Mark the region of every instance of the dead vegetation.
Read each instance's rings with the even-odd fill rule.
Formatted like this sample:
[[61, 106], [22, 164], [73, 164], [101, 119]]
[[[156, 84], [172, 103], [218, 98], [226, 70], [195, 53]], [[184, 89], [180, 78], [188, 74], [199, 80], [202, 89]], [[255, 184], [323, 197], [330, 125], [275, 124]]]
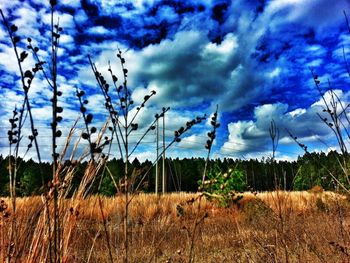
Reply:
[[[348, 262], [350, 251], [350, 203], [346, 197], [329, 192], [316, 193], [306, 192], [287, 192], [278, 191], [255, 194], [246, 193], [238, 205], [227, 208], [218, 207], [202, 198], [200, 209], [198, 209], [198, 195], [182, 193], [161, 196], [144, 194], [136, 195], [129, 208], [128, 228], [130, 240], [129, 262], [188, 262], [194, 223], [201, 222], [194, 235], [193, 262]], [[61, 205], [64, 227], [62, 240], [70, 240], [69, 244], [62, 242], [62, 262], [122, 262], [123, 246], [123, 222], [124, 196], [118, 196], [111, 198], [92, 196], [80, 201], [67, 199]], [[41, 196], [17, 199], [16, 221], [17, 233], [20, 233], [13, 245], [13, 252], [12, 262], [44, 262], [45, 254], [41, 247], [47, 239], [43, 230], [45, 207]], [[8, 205], [11, 199], [1, 198], [1, 262], [3, 262], [8, 252], [9, 230], [13, 214]]]

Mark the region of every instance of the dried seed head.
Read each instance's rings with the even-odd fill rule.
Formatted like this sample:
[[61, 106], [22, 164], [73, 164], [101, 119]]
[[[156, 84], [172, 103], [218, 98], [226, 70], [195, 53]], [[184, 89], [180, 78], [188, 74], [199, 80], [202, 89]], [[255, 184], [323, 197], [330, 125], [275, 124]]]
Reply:
[[4, 218], [8, 218], [10, 215], [11, 214], [7, 211], [3, 211], [3, 216]]

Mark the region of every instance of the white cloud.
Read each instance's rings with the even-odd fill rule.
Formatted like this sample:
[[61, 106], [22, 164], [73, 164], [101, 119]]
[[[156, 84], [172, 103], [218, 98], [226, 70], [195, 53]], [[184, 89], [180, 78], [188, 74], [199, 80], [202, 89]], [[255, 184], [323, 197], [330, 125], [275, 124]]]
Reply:
[[[208, 139], [206, 133], [202, 133], [198, 134], [193, 134], [189, 136], [185, 136], [178, 144], [179, 147], [189, 148], [192, 150], [202, 151], [204, 156], [204, 154], [208, 151], [205, 148], [206, 142]], [[214, 141], [214, 145], [216, 142], [217, 141]]]
[[35, 31], [36, 25], [33, 30], [33, 24], [34, 26], [37, 22], [37, 18], [38, 14], [37, 11], [26, 3], [21, 7], [15, 9], [14, 15], [19, 17], [17, 19], [12, 22], [17, 25], [20, 31], [24, 27], [25, 31], [29, 30], [31, 31]]
[[[1, 60], [0, 68], [7, 71], [8, 73], [12, 73], [19, 74], [19, 70], [18, 65], [16, 61], [16, 58], [15, 53], [13, 48], [3, 44], [0, 44], [0, 51], [1, 49], [0, 56], [0, 62]], [[29, 54], [22, 64], [23, 69], [25, 70], [29, 68], [30, 70], [34, 64], [35, 66], [35, 62], [31, 55]], [[18, 50], [19, 54], [23, 51], [25, 50], [23, 49], [18, 47]]]
[[347, 0], [339, 0], [335, 1], [321, 0], [275, 0], [271, 1], [267, 8], [267, 13], [271, 14], [275, 14], [279, 12], [284, 12], [283, 18], [288, 21], [293, 22], [297, 22], [307, 26], [311, 26], [321, 33], [322, 33], [322, 28], [329, 26], [338, 25], [344, 18], [342, 12], [344, 10], [349, 10], [350, 4]]
[[237, 49], [239, 46], [238, 40], [236, 36], [234, 34], [230, 33], [226, 35], [222, 43], [220, 44], [211, 43], [211, 42], [207, 44], [204, 50], [204, 55], [213, 54], [213, 55], [226, 56], [229, 54], [231, 54], [233, 50]]
[[52, 118], [52, 107], [48, 105], [38, 108], [33, 108], [32, 111], [33, 116], [37, 119], [44, 123], [49, 122]]
[[[333, 90], [332, 92], [330, 91], [323, 94], [323, 98], [320, 98], [319, 100], [312, 104], [312, 106], [317, 106], [324, 107], [324, 101], [326, 101], [328, 105], [329, 104], [331, 103], [333, 97], [334, 98], [336, 102], [338, 97], [342, 102], [343, 99], [347, 99], [348, 95], [349, 97], [349, 92], [345, 93], [341, 90]], [[344, 101], [344, 103], [347, 103], [347, 101]], [[344, 104], [343, 106], [345, 106]], [[338, 109], [340, 109], [339, 107]], [[340, 108], [340, 105], [339, 106]]]
[[[133, 86], [142, 87], [146, 85], [148, 90], [154, 89], [159, 94], [155, 100], [157, 104], [165, 104], [171, 106], [197, 105], [201, 103], [205, 100], [212, 100], [214, 96], [218, 100], [223, 100], [223, 108], [226, 110], [232, 108], [236, 109], [247, 102], [249, 95], [258, 91], [263, 92], [254, 84], [260, 80], [259, 73], [252, 77], [247, 76], [250, 72], [250, 65], [243, 61], [244, 64], [239, 64], [238, 44], [236, 36], [232, 34], [228, 34], [220, 45], [212, 44], [205, 35], [205, 32], [195, 31], [183, 31], [177, 33], [172, 41], [168, 39], [156, 45], [151, 45], [139, 51], [128, 51], [125, 55], [127, 61], [126, 65], [130, 72], [129, 83]], [[104, 57], [104, 65], [111, 56], [104, 51], [97, 60], [99, 63]], [[246, 94], [245, 98], [242, 93]]]
[[133, 1], [135, 7], [142, 9], [146, 6], [152, 6], [155, 1], [156, 0], [137, 0]]
[[275, 78], [279, 76], [281, 72], [281, 69], [278, 67], [272, 70], [272, 71], [267, 73], [268, 77], [271, 78]]
[[74, 16], [74, 20], [79, 24], [86, 22], [88, 20], [88, 16], [86, 14], [84, 10], [81, 9], [77, 11]]
[[74, 43], [74, 40], [72, 36], [66, 34], [62, 34], [60, 37], [60, 44], [65, 46], [66, 48], [66, 45]]
[[306, 113], [306, 109], [303, 109], [299, 108], [297, 109], [296, 109], [288, 113], [289, 114], [293, 117], [299, 116]]
[[81, 5], [80, 0], [60, 0], [60, 2], [58, 3], [62, 4], [75, 8], [79, 8]]
[[92, 27], [87, 30], [87, 33], [92, 34], [100, 34], [98, 35], [108, 34], [111, 32], [104, 27], [102, 26], [94, 26], [96, 27]]
[[321, 66], [323, 62], [323, 59], [317, 59], [313, 60], [307, 63], [306, 66], [312, 68]]
[[[65, 30], [76, 27], [75, 26], [74, 19], [72, 15], [66, 13], [62, 13], [56, 12], [54, 15], [54, 24], [58, 24], [56, 23], [59, 22], [59, 25]], [[41, 12], [42, 17], [42, 21], [47, 25], [50, 25], [51, 23], [51, 12], [50, 14], [47, 10], [43, 10], [43, 12]]]
[[[280, 146], [290, 144], [295, 142], [289, 137], [287, 130], [291, 132], [294, 136], [298, 137], [299, 141], [312, 146], [323, 141], [329, 143], [329, 146], [332, 146], [333, 142], [331, 130], [318, 118], [317, 113], [323, 114], [322, 111], [323, 101], [320, 99], [307, 109], [299, 108], [289, 112], [288, 105], [280, 103], [272, 104], [267, 104], [256, 107], [254, 113], [254, 120], [246, 121], [239, 121], [228, 124], [228, 130], [229, 134], [228, 139], [223, 145], [221, 149], [221, 153], [226, 154], [233, 154], [237, 155], [241, 154], [245, 156], [253, 156], [255, 152], [259, 155], [263, 152], [268, 152], [270, 145], [270, 140], [269, 130], [272, 120], [274, 120], [279, 131], [280, 135]], [[343, 94], [341, 90], [336, 90], [335, 92], [339, 98], [344, 104], [349, 102], [348, 95]], [[330, 98], [330, 94], [326, 92], [325, 97], [327, 102]], [[281, 155], [285, 154], [281, 151]]]

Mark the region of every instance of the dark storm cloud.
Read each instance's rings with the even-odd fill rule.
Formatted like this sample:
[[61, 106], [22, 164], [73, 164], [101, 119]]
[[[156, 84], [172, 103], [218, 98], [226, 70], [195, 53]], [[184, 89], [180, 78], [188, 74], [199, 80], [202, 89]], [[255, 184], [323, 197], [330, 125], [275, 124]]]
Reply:
[[218, 1], [218, 3], [215, 3], [213, 7], [211, 9], [211, 18], [216, 21], [220, 24], [223, 24], [228, 16], [228, 10], [230, 5], [230, 1]]
[[[206, 8], [202, 3], [187, 1], [155, 1], [152, 5], [142, 4], [142, 8], [134, 6], [134, 1], [127, 2], [111, 1], [101, 5], [101, 2], [85, 0], [82, 3], [82, 7], [88, 18], [81, 26], [82, 29], [93, 26], [102, 26], [115, 34], [115, 36], [119, 42], [126, 44], [131, 48], [141, 49], [149, 45], [160, 43], [161, 41], [174, 36], [185, 17], [192, 14], [204, 12]], [[81, 42], [87, 40], [89, 36], [85, 31], [82, 31], [80, 36]], [[107, 9], [103, 7], [109, 7]]]

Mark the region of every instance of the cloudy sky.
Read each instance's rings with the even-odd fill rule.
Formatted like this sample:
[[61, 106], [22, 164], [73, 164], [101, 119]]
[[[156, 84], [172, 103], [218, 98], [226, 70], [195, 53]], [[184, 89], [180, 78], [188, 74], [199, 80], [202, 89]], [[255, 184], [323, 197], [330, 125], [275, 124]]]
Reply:
[[[276, 155], [277, 159], [293, 159], [304, 152], [289, 138], [288, 129], [313, 151], [327, 151], [337, 146], [330, 131], [320, 120], [316, 113], [323, 111], [320, 95], [314, 84], [310, 69], [319, 75], [322, 91], [327, 95], [328, 79], [343, 103], [350, 103], [349, 78], [344, 64], [343, 47], [350, 60], [350, 37], [343, 11], [350, 13], [350, 2], [346, 0], [233, 0], [229, 1], [201, 0], [172, 1], [162, 0], [58, 0], [54, 18], [62, 28], [58, 53], [59, 89], [63, 93], [58, 104], [64, 108], [63, 121], [59, 126], [65, 135], [79, 115], [79, 105], [75, 94], [76, 88], [84, 90], [89, 101], [88, 111], [94, 114], [94, 126], [101, 127], [107, 117], [103, 96], [95, 80], [88, 61], [88, 54], [108, 81], [108, 62], [116, 74], [122, 70], [115, 54], [122, 49], [128, 71], [128, 82], [135, 105], [142, 103], [144, 96], [153, 90], [158, 92], [148, 103], [138, 118], [140, 129], [132, 134], [130, 142], [134, 142], [161, 107], [171, 107], [165, 118], [165, 139], [170, 142], [174, 131], [196, 116], [212, 113], [218, 104], [220, 127], [217, 131], [217, 138], [213, 148], [212, 157], [217, 158], [229, 157], [242, 159], [271, 157], [270, 123], [273, 119], [280, 132], [280, 139]], [[32, 39], [32, 44], [40, 48], [39, 57], [50, 62], [50, 3], [45, 0], [0, 0], [0, 6], [9, 22], [18, 26], [19, 50], [26, 49], [28, 36]], [[8, 121], [15, 107], [20, 107], [23, 97], [16, 59], [3, 23], [0, 28], [0, 115], [0, 153], [6, 155], [8, 151], [7, 132], [10, 126]], [[49, 127], [51, 112], [50, 103], [51, 89], [43, 79], [42, 74], [37, 74], [28, 94], [31, 104], [44, 160], [50, 158], [50, 131]], [[211, 127], [208, 120], [183, 136], [183, 140], [170, 149], [167, 155], [176, 157], [206, 156], [204, 145]], [[155, 152], [155, 133], [151, 132], [134, 156], [151, 159]], [[30, 54], [23, 64], [24, 69], [31, 69], [36, 62]], [[76, 135], [83, 131], [84, 125], [80, 119]], [[23, 138], [21, 150], [25, 151], [28, 142]], [[112, 153], [118, 157], [116, 146]], [[62, 139], [58, 146], [65, 144]], [[36, 156], [33, 152], [27, 156]]]

